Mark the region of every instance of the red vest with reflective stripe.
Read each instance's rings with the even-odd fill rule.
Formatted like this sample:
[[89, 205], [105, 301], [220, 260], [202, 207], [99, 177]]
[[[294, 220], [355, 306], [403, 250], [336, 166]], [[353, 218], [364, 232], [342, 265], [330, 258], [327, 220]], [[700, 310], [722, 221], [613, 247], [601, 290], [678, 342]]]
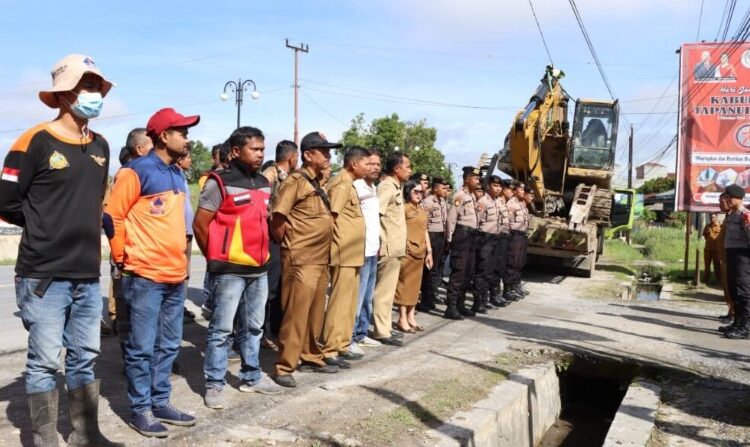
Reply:
[[207, 258], [209, 271], [221, 273], [261, 273], [267, 270], [265, 266], [269, 259], [269, 239], [267, 219], [267, 207], [270, 196], [268, 192], [258, 189], [245, 191], [239, 194], [228, 194], [221, 176], [212, 172], [209, 176], [217, 182], [223, 198], [221, 204], [208, 228]]

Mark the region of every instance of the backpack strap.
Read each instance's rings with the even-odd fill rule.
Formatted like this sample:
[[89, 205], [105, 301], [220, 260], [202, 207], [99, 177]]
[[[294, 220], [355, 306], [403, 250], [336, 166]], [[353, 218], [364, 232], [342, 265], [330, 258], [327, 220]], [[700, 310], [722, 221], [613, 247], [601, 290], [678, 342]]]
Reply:
[[330, 214], [331, 211], [331, 207], [328, 195], [320, 186], [318, 182], [310, 177], [305, 171], [300, 171], [301, 175], [305, 177], [310, 184], [315, 190], [323, 202]]
[[226, 187], [218, 172], [214, 172], [216, 171], [212, 171], [207, 174], [207, 179], [212, 179], [217, 182], [220, 192], [222, 200], [223, 201], [229, 193], [226, 191]]

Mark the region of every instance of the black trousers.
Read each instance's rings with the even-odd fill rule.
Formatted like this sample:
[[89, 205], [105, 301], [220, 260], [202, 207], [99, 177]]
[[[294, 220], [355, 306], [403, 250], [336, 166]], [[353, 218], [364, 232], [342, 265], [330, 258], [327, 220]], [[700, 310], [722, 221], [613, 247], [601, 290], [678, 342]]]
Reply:
[[457, 225], [452, 237], [451, 245], [450, 258], [451, 271], [447, 291], [447, 298], [446, 303], [448, 308], [465, 307], [465, 293], [471, 287], [474, 275], [475, 249], [477, 230], [472, 228], [461, 225]]
[[733, 300], [735, 305], [735, 318], [740, 318], [740, 321], [747, 320], [750, 316], [750, 249], [740, 249], [728, 248], [726, 252], [727, 288], [730, 296]]
[[497, 241], [495, 247], [495, 252], [492, 256], [496, 259], [495, 268], [491, 281], [491, 290], [500, 287], [500, 283], [504, 278], [507, 268], [508, 248], [510, 237], [510, 233], [502, 233], [497, 236]]
[[268, 273], [268, 298], [266, 306], [264, 329], [266, 335], [277, 335], [281, 326], [282, 312], [279, 298], [281, 293], [281, 261], [280, 246], [271, 240], [269, 247], [269, 253], [270, 255]]
[[521, 272], [525, 263], [527, 240], [526, 233], [518, 230], [512, 230], [508, 244], [506, 270], [503, 281], [506, 286], [514, 286], [520, 283], [521, 279]]
[[498, 259], [496, 255], [499, 241], [499, 235], [490, 233], [479, 232], [476, 239], [476, 264], [474, 278], [474, 291], [475, 299], [490, 291], [493, 287], [493, 281], [497, 269]]
[[432, 269], [427, 269], [426, 265], [423, 271], [421, 287], [421, 304], [429, 306], [436, 303], [439, 286], [442, 280], [442, 275], [445, 258], [445, 232], [428, 232], [432, 249], [433, 265]]

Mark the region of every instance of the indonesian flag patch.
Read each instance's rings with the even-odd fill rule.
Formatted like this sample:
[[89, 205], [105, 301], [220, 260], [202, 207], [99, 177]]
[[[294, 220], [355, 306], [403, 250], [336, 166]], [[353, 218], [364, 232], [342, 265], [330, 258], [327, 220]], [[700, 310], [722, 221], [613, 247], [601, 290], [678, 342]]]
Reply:
[[18, 177], [20, 173], [20, 170], [7, 167], [3, 167], [2, 173], [1, 180], [6, 181], [18, 183]]

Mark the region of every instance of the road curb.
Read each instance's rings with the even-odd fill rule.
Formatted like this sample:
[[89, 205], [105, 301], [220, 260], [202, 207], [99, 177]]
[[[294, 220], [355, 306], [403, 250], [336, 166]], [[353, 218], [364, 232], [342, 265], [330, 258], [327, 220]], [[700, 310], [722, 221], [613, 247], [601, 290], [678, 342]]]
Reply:
[[435, 445], [443, 447], [458, 446], [526, 447], [537, 444], [557, 419], [561, 410], [559, 381], [553, 362], [542, 366], [524, 369], [510, 376], [503, 382], [493, 388], [487, 398], [474, 404], [470, 410], [458, 413], [442, 426], [427, 433], [430, 437], [438, 439]]
[[632, 383], [623, 399], [607, 434], [603, 447], [645, 447], [649, 439], [653, 428], [660, 399], [661, 388], [650, 382], [641, 381]]

